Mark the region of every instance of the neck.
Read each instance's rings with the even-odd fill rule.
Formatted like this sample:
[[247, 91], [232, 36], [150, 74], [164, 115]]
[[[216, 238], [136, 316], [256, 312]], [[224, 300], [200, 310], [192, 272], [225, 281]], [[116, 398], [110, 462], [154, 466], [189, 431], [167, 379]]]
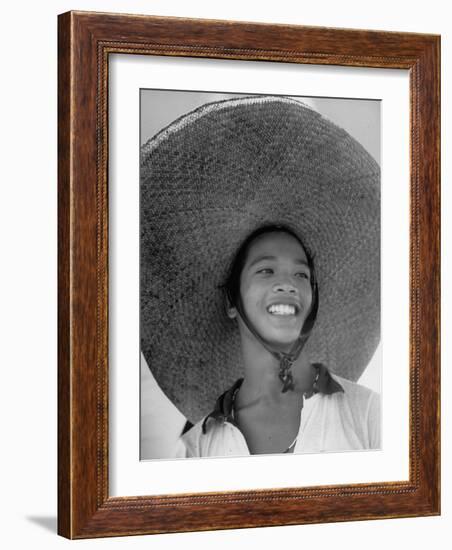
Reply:
[[[282, 383], [279, 377], [279, 361], [258, 341], [251, 334], [245, 335], [242, 334], [242, 351], [244, 363], [244, 382], [242, 387], [240, 393], [248, 393], [251, 399], [266, 395], [279, 398], [288, 394], [282, 394]], [[306, 355], [302, 352], [293, 364], [291, 368], [295, 386], [295, 393], [301, 394], [310, 389], [313, 379], [313, 370], [308, 361]]]

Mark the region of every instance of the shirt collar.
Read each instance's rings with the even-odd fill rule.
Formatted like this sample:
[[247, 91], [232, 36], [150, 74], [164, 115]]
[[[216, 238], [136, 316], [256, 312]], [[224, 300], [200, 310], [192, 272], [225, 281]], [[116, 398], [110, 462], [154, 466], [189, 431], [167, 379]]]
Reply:
[[[215, 404], [214, 408], [204, 419], [202, 426], [202, 432], [205, 434], [207, 430], [207, 422], [211, 419], [221, 422], [228, 422], [237, 426], [234, 416], [234, 405], [235, 397], [242, 384], [244, 379], [240, 377], [233, 385], [233, 386], [220, 395]], [[305, 393], [305, 398], [309, 398], [318, 393], [329, 395], [338, 392], [344, 392], [342, 385], [336, 380], [332, 376], [327, 368], [323, 364], [317, 363], [312, 364], [316, 369], [318, 374], [311, 390]]]

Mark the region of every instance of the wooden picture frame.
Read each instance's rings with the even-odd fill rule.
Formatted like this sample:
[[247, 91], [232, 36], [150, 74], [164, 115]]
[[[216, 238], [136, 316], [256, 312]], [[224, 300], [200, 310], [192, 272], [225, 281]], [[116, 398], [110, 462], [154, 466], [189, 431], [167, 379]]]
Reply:
[[[58, 208], [59, 212], [58, 271], [58, 533], [69, 538], [80, 538], [312, 523], [432, 515], [440, 514], [440, 212], [440, 37], [432, 35], [292, 26], [81, 12], [69, 12], [59, 16], [58, 107]], [[410, 77], [410, 399], [409, 481], [212, 493], [178, 494], [131, 497], [110, 497], [108, 487], [108, 129], [108, 94], [109, 54], [129, 54], [251, 60], [359, 67], [407, 69]]]

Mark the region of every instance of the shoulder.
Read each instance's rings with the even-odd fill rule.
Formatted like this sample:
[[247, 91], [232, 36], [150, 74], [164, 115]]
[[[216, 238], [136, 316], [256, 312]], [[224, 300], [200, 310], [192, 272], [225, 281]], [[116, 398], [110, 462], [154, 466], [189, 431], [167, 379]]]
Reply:
[[380, 395], [371, 389], [336, 375], [331, 374], [335, 380], [340, 383], [344, 391], [333, 395], [337, 398], [337, 412], [345, 422], [347, 418], [347, 423], [351, 425], [363, 444], [363, 448], [372, 449], [376, 449], [380, 448]]
[[342, 393], [343, 397], [349, 400], [359, 402], [367, 402], [378, 398], [379, 394], [373, 390], [356, 382], [351, 381], [347, 379], [341, 377], [335, 374], [330, 374], [342, 387], [344, 391]]
[[202, 437], [203, 437], [202, 426], [204, 419], [202, 419], [194, 425], [180, 437], [185, 446], [188, 457], [194, 457], [201, 456], [200, 450]]
[[348, 410], [354, 419], [356, 425], [360, 425], [367, 433], [370, 448], [378, 448], [380, 443], [380, 394], [364, 386], [335, 375], [331, 375], [342, 385], [344, 391], [340, 394], [339, 399], [342, 399], [343, 408]]
[[349, 409], [353, 413], [363, 419], [370, 417], [375, 418], [379, 416], [380, 406], [380, 395], [372, 389], [355, 382], [346, 379], [334, 374], [330, 375], [343, 387], [343, 392], [339, 392], [334, 395], [336, 399]]
[[229, 456], [240, 456], [248, 454], [246, 444], [243, 436], [238, 428], [230, 422], [225, 420], [209, 418], [205, 431], [203, 428], [204, 420], [208, 417], [206, 417], [197, 423], [181, 437], [185, 447], [187, 457]]

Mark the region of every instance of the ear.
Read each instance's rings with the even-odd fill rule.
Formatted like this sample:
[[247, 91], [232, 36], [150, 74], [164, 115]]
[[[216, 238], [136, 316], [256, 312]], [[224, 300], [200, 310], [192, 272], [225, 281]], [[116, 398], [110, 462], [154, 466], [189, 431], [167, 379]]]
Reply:
[[231, 319], [235, 319], [237, 316], [237, 312], [236, 308], [232, 306], [228, 306], [226, 310], [227, 314], [227, 316]]
[[237, 317], [237, 311], [236, 309], [231, 303], [228, 296], [225, 293], [224, 300], [224, 304], [226, 313], [228, 317], [228, 318], [233, 319]]

